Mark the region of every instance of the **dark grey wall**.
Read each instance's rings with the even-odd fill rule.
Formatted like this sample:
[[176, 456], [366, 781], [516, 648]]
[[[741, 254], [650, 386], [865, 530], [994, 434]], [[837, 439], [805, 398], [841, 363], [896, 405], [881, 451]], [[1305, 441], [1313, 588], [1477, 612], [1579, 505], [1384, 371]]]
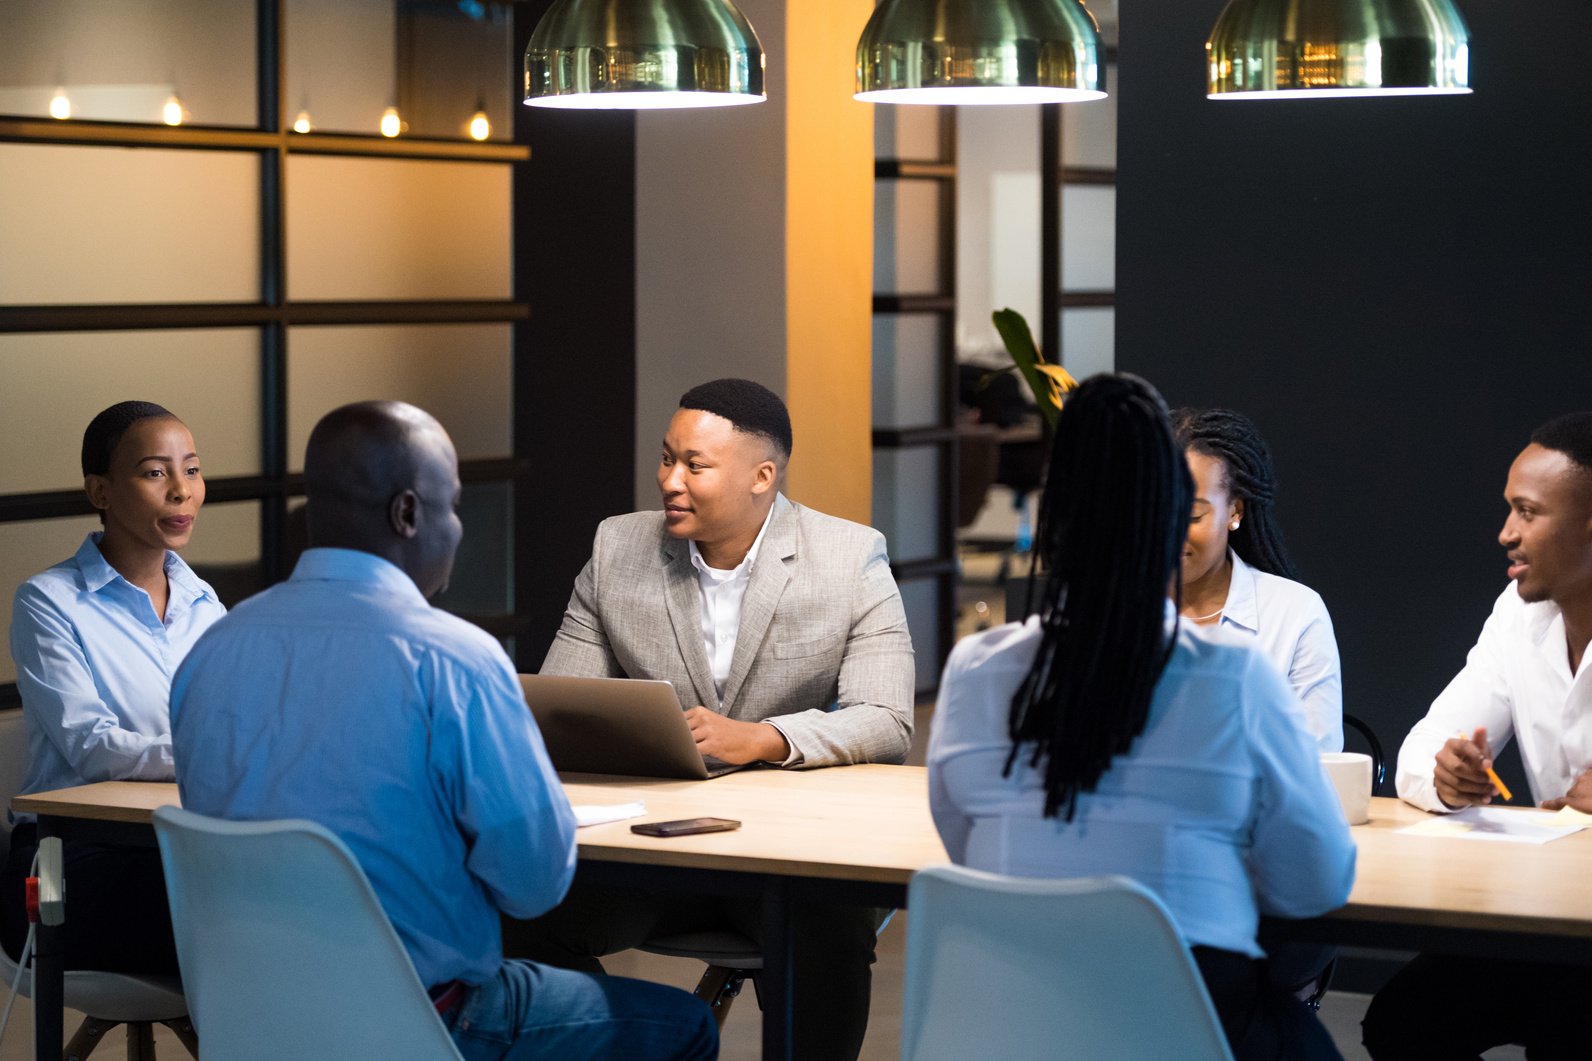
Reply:
[[1334, 618], [1345, 663], [1346, 709], [1373, 723], [1390, 752], [1460, 665], [1506, 575], [1496, 535], [1504, 514], [1501, 492], [1507, 467], [1534, 425], [1564, 410], [1592, 407], [1592, 295], [1588, 261], [1592, 66], [1569, 58], [1570, 42], [1592, 41], [1592, 6], [1568, 0], [1526, 5], [1458, 0], [1471, 29], [1473, 96], [1301, 102], [1213, 102], [1203, 98], [1203, 43], [1223, 0], [1139, 0], [1122, 6], [1119, 93], [1117, 366], [1150, 378], [1173, 404], [1228, 405], [1252, 414], [1274, 446], [1282, 485], [1281, 517], [1306, 580], [1323, 594]]
[[[528, 622], [516, 643], [516, 663], [524, 670], [538, 670], [559, 625], [575, 579], [590, 555], [592, 536], [602, 518], [631, 509], [636, 389], [635, 370], [635, 113], [548, 109], [516, 106], [515, 139], [531, 146], [531, 162], [515, 170], [515, 296], [531, 303], [531, 320], [517, 328], [514, 368], [515, 454], [521, 469], [515, 504], [516, 609]], [[515, 4], [516, 54], [523, 54], [533, 26], [553, 0]]]

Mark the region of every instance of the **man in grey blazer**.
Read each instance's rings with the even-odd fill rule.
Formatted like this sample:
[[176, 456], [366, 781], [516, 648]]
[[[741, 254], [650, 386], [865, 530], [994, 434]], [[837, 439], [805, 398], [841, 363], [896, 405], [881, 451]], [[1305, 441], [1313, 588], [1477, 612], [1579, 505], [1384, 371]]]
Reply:
[[[664, 438], [658, 476], [664, 509], [604, 520], [541, 673], [671, 680], [703, 756], [729, 763], [800, 767], [904, 760], [911, 738], [914, 682], [913, 654], [901, 601], [879, 532], [792, 503], [778, 491], [792, 446], [788, 412], [776, 394], [749, 380], [723, 379], [685, 393]], [[796, 910], [794, 1037], [797, 1057], [828, 1060], [856, 1057], [866, 1028], [877, 911], [817, 905]], [[599, 971], [598, 956], [634, 946], [652, 936], [731, 926], [756, 939], [762, 928], [756, 901], [583, 888], [578, 881], [565, 904], [516, 935], [533, 958], [568, 967]]]

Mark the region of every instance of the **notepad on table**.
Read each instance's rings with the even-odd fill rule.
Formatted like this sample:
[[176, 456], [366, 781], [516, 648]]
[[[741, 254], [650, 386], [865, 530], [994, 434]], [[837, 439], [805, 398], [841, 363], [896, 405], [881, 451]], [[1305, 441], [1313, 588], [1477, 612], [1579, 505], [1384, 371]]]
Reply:
[[633, 801], [627, 803], [607, 805], [572, 805], [578, 828], [614, 822], [642, 816], [647, 813], [644, 801]]
[[1536, 812], [1507, 808], [1471, 807], [1445, 816], [1432, 818], [1397, 831], [1418, 836], [1540, 844], [1563, 838], [1592, 825], [1592, 816], [1576, 813], [1581, 820], [1566, 819], [1562, 813]]

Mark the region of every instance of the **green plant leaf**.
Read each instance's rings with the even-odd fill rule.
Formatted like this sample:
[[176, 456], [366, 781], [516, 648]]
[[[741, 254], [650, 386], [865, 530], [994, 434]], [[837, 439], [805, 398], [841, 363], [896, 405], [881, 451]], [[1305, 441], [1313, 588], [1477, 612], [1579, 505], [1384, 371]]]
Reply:
[[1059, 409], [1050, 377], [1039, 368], [1044, 363], [1025, 318], [1017, 311], [1008, 308], [993, 312], [992, 320], [1008, 352], [1033, 394], [1037, 405], [1048, 426], [1055, 428]]

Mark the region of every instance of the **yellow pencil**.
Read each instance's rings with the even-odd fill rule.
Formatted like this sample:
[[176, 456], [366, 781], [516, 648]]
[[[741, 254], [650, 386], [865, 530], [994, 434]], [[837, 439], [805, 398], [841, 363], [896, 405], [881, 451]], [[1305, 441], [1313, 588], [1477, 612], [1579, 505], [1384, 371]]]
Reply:
[[[1493, 769], [1489, 766], [1486, 771], [1488, 777], [1491, 782], [1506, 801], [1512, 801], [1512, 794]], [[1471, 740], [1471, 736], [1461, 730], [1459, 737], [1467, 741]]]

